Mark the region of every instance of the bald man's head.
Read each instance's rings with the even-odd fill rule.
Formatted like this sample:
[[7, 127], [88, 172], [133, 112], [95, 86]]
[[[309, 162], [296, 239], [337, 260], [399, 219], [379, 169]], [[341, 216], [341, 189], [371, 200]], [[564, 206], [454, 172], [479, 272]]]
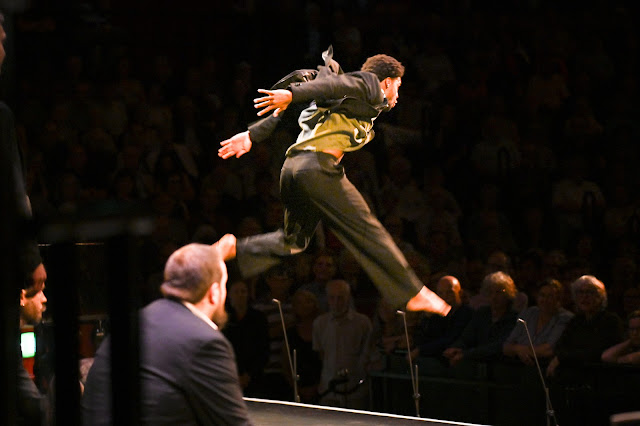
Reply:
[[462, 289], [459, 280], [453, 276], [443, 276], [438, 282], [436, 288], [436, 293], [446, 302], [453, 307], [458, 307], [461, 303], [461, 295]]

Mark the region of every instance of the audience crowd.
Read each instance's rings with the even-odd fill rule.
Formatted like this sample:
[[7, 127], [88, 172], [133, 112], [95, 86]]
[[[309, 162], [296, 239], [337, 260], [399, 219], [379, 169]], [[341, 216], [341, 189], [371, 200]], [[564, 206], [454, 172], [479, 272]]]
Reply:
[[[315, 68], [329, 43], [344, 70], [351, 71], [369, 54], [388, 53], [407, 67], [397, 109], [376, 121], [376, 138], [366, 148], [344, 156], [345, 171], [391, 234], [420, 278], [454, 307], [448, 320], [409, 315], [410, 349], [403, 331], [351, 256], [332, 234], [321, 229], [308, 250], [257, 278], [229, 281], [229, 337], [234, 346], [246, 395], [293, 398], [291, 370], [284, 349], [286, 335], [298, 354], [302, 401], [349, 404], [346, 388], [359, 409], [366, 406], [365, 389], [358, 382], [369, 371], [384, 368], [384, 355], [396, 351], [437, 358], [441, 368], [454, 368], [464, 360], [506, 357], [532, 365], [532, 353], [518, 315], [526, 320], [535, 350], [551, 380], [575, 382], [561, 367], [587, 362], [638, 363], [638, 311], [640, 307], [640, 151], [637, 6], [630, 1], [580, 3], [539, 1], [480, 2], [457, 0], [420, 3], [420, 13], [410, 0], [232, 2], [215, 8], [194, 0], [179, 6], [142, 2], [131, 11], [114, 1], [79, 3], [68, 10], [34, 0], [32, 8], [13, 15], [16, 51], [14, 85], [7, 90], [18, 124], [18, 137], [26, 155], [28, 190], [37, 222], [90, 211], [122, 211], [143, 205], [155, 222], [153, 233], [140, 244], [140, 284], [145, 304], [157, 298], [163, 263], [176, 248], [191, 242], [213, 243], [226, 233], [247, 236], [280, 228], [283, 217], [277, 184], [284, 151], [296, 138], [298, 128], [285, 128], [241, 158], [223, 161], [217, 157], [219, 142], [245, 129], [256, 117], [252, 100], [258, 88], [269, 88], [277, 77], [298, 68]], [[335, 336], [345, 339], [344, 353], [326, 352]], [[258, 328], [268, 335], [254, 336]]]

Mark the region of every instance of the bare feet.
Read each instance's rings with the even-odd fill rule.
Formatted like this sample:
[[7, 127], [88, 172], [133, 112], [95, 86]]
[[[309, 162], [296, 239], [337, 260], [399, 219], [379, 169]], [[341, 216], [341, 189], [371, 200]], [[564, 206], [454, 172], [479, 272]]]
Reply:
[[407, 302], [406, 309], [409, 311], [424, 311], [438, 314], [445, 317], [451, 309], [451, 306], [444, 301], [440, 297], [425, 286], [424, 285], [419, 293]]
[[236, 255], [236, 237], [231, 234], [225, 234], [220, 240], [213, 244], [213, 247], [217, 247], [224, 261], [228, 261], [234, 259]]

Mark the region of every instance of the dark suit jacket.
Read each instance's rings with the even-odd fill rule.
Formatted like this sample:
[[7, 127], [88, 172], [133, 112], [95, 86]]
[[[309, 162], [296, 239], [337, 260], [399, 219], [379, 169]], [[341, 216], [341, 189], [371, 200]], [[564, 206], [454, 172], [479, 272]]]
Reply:
[[[161, 298], [141, 310], [140, 325], [141, 346], [140, 350], [141, 410], [142, 424], [159, 425], [245, 425], [251, 424], [239, 384], [232, 347], [222, 333], [213, 329], [179, 302]], [[111, 403], [109, 380], [110, 339], [106, 339], [100, 347], [88, 376], [82, 403], [84, 425], [111, 425]]]
[[17, 360], [19, 361], [17, 382], [18, 386], [17, 398], [18, 426], [39, 426], [47, 424], [48, 402], [47, 396], [41, 393], [36, 386], [33, 380], [29, 377], [29, 373], [24, 368], [22, 355], [20, 353]]

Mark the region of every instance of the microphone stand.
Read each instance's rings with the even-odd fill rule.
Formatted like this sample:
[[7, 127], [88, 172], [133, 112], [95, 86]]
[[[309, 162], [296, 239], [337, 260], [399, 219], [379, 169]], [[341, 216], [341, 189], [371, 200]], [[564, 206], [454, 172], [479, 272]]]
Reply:
[[281, 303], [279, 300], [274, 298], [273, 301], [278, 305], [285, 343], [289, 364], [293, 382], [294, 397], [294, 401], [298, 403], [300, 402], [300, 397], [298, 393], [297, 382], [298, 382], [297, 367], [297, 360], [296, 349], [294, 349], [293, 354], [293, 362], [292, 359], [290, 349], [288, 341], [285, 323]]
[[551, 426], [549, 425], [552, 418], [555, 426], [559, 426], [559, 425], [555, 416], [555, 412], [552, 406], [549, 394], [549, 390], [545, 382], [532, 341], [528, 328], [526, 321], [521, 318], [518, 318], [517, 322], [521, 322], [524, 326], [528, 339], [534, 358], [535, 362], [539, 375], [545, 394], [546, 410], [546, 414], [547, 426]]
[[415, 365], [415, 375], [414, 372], [414, 366], [412, 361], [408, 331], [406, 319], [406, 312], [399, 310], [396, 312], [401, 315], [402, 315], [403, 321], [406, 340], [408, 361], [409, 362], [410, 372], [412, 382], [413, 396], [416, 412], [416, 417], [420, 417], [420, 394], [418, 389], [419, 385], [418, 374], [418, 365]]

